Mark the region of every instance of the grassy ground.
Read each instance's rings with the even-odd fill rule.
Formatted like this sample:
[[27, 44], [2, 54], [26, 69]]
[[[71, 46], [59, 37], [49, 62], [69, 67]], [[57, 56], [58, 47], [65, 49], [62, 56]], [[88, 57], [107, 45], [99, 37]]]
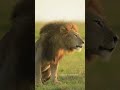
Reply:
[[[85, 58], [84, 54], [85, 56], [85, 52], [84, 47], [80, 53], [76, 52], [68, 55], [63, 58], [60, 63], [58, 73], [58, 78], [61, 82], [62, 80], [62, 84], [56, 85], [51, 84], [49, 80], [47, 83], [47, 85], [41, 86], [36, 87], [36, 90], [85, 90]], [[44, 23], [38, 23], [38, 21], [35, 25], [35, 39], [37, 40], [39, 37], [39, 31], [42, 25], [43, 27]], [[85, 30], [84, 23], [81, 23], [77, 22], [77, 23], [79, 27], [79, 32], [82, 38], [84, 39], [85, 35]]]

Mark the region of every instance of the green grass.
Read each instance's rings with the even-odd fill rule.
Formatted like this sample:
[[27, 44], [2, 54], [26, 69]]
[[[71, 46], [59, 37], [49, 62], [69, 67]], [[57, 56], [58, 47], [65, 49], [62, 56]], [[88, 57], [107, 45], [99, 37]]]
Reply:
[[[85, 90], [85, 49], [83, 48], [81, 52], [77, 52], [69, 54], [63, 58], [60, 62], [58, 72], [58, 78], [62, 83], [63, 84], [55, 85], [51, 84], [51, 81], [48, 81], [46, 85], [36, 87], [36, 90]], [[35, 25], [35, 38], [36, 40], [39, 38], [39, 34], [40, 28], [46, 23], [37, 22]], [[85, 39], [85, 28], [84, 23], [76, 22], [76, 23], [79, 27], [79, 32], [82, 38]]]

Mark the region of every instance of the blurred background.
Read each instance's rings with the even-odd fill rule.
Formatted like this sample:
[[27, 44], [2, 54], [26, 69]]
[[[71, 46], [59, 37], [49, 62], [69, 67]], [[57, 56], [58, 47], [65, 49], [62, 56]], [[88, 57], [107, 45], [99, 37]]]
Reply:
[[[86, 81], [85, 79], [86, 85], [86, 90], [120, 90], [120, 41], [119, 41], [116, 49], [113, 53], [111, 57], [109, 62], [103, 62], [99, 60], [97, 61], [95, 61], [89, 64], [86, 64], [86, 70], [85, 68], [86, 77]], [[104, 14], [106, 18], [106, 20], [108, 24], [112, 29], [112, 31], [118, 35], [120, 38], [120, 9], [119, 11], [120, 7], [120, 1], [118, 0], [100, 0], [102, 5], [104, 9]]]
[[10, 29], [11, 23], [11, 15], [15, 5], [15, 1], [17, 0], [0, 0], [0, 40], [6, 32]]

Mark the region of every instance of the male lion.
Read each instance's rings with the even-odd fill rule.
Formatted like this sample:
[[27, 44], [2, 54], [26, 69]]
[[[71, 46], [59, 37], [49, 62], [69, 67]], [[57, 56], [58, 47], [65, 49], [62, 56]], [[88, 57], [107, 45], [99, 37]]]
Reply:
[[84, 43], [82, 39], [80, 37], [77, 30], [77, 26], [75, 24], [67, 22], [52, 22], [42, 27], [40, 33], [40, 37], [37, 41], [36, 43], [35, 58], [35, 77], [36, 83], [43, 83], [50, 78], [51, 75], [52, 80], [54, 83], [58, 83], [59, 81], [57, 79], [57, 70], [59, 61], [66, 53], [71, 52], [75, 50], [80, 50], [82, 47]]
[[115, 48], [118, 41], [118, 36], [112, 32], [108, 26], [106, 25], [103, 15], [102, 10], [103, 12], [103, 9], [100, 4], [97, 0], [87, 0], [86, 11], [86, 59], [89, 60], [93, 59], [93, 56], [99, 56], [107, 58], [109, 57]]

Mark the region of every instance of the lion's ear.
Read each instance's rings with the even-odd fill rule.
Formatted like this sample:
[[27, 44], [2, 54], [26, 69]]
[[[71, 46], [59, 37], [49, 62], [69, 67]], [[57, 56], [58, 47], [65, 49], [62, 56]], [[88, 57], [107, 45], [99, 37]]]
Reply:
[[67, 33], [67, 31], [65, 27], [63, 26], [61, 26], [60, 29], [60, 33]]

